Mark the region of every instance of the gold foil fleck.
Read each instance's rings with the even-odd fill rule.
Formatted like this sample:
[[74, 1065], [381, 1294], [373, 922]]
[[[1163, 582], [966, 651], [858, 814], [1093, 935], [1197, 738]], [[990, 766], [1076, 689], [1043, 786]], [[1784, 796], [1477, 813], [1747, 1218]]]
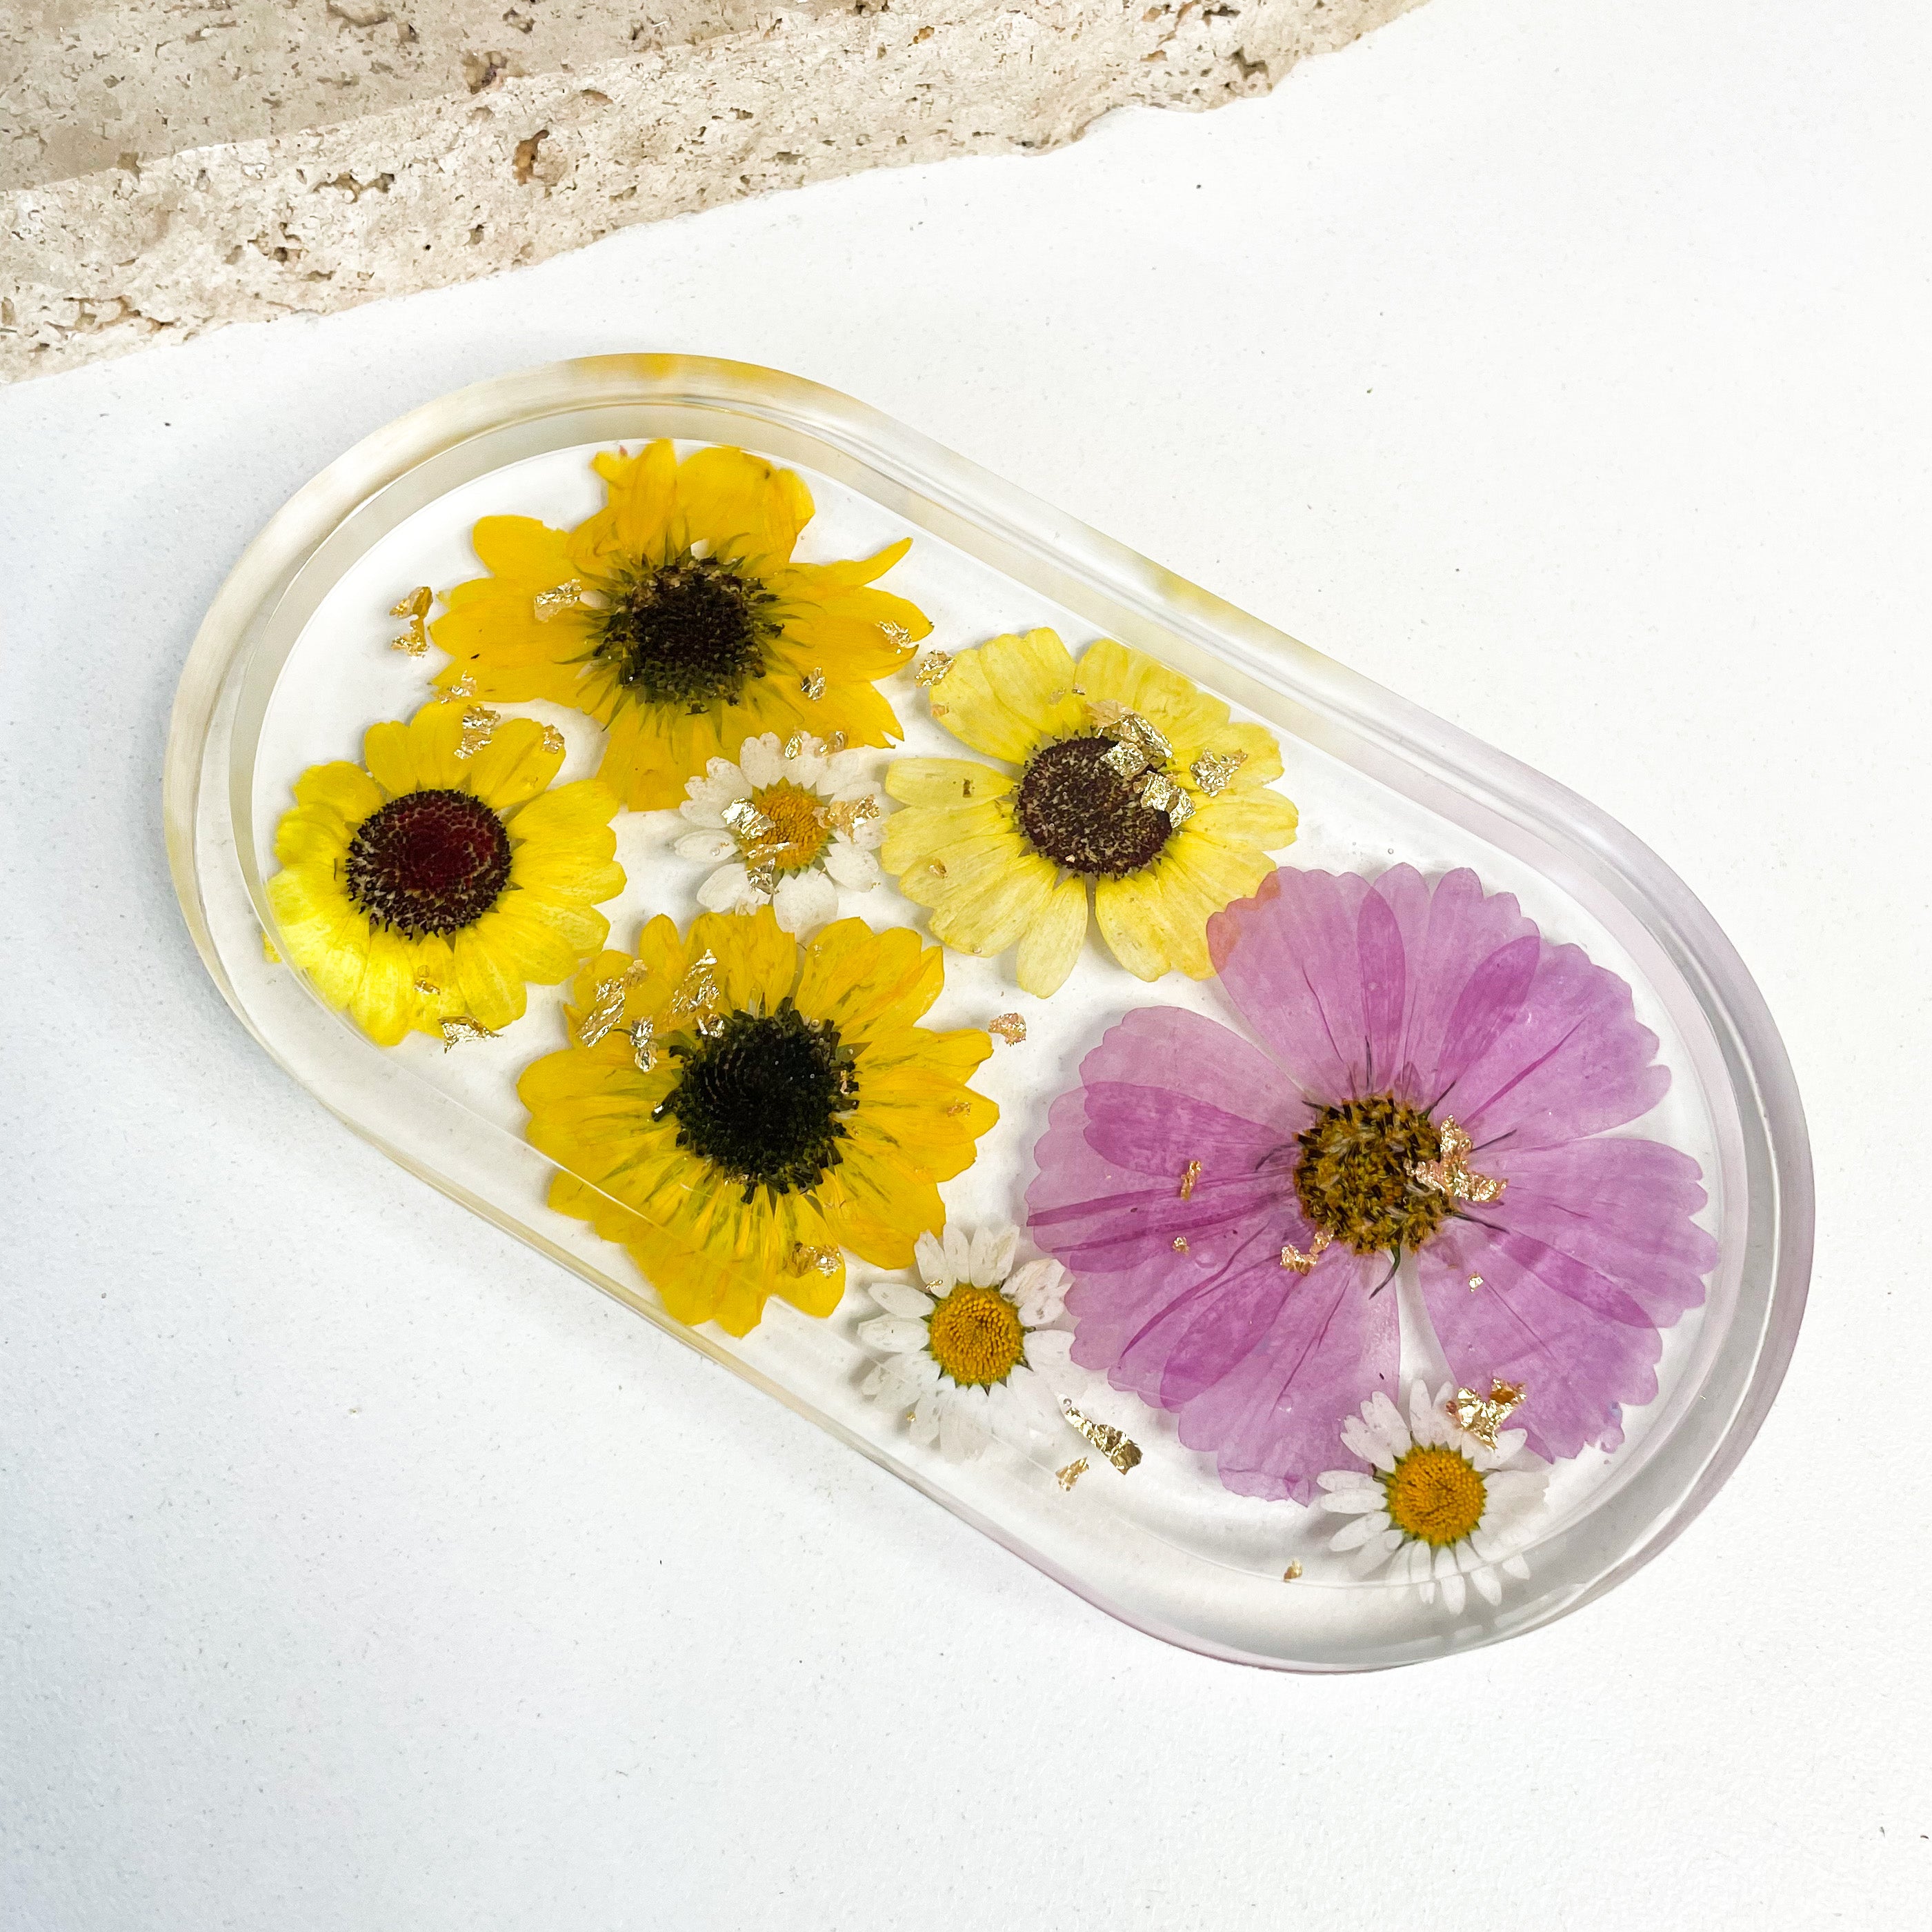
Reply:
[[1114, 700], [1091, 700], [1088, 707], [1100, 730], [1120, 745], [1130, 746], [1142, 754], [1141, 765], [1170, 760], [1172, 754], [1170, 742], [1144, 716], [1126, 709]]
[[437, 688], [434, 694], [437, 701], [442, 703], [466, 702], [476, 694], [478, 685], [472, 673], [464, 672], [449, 686]]
[[943, 861], [934, 859], [928, 862], [928, 869], [936, 878], [944, 878], [948, 876], [947, 868]]
[[409, 620], [406, 630], [391, 640], [391, 648], [415, 658], [425, 655], [429, 646], [425, 621], [434, 601], [434, 591], [427, 585], [418, 586], [391, 608], [390, 616]]
[[877, 627], [890, 643], [896, 647], [903, 648], [910, 644], [912, 640], [910, 632], [904, 626], [892, 621], [880, 621]]
[[1085, 1457], [1080, 1457], [1066, 1465], [1057, 1472], [1055, 1479], [1062, 1491], [1070, 1492], [1089, 1467]]
[[930, 687], [944, 679], [952, 667], [955, 660], [952, 654], [935, 649], [921, 657], [914, 668], [913, 675], [916, 685]]
[[783, 757], [788, 760], [795, 760], [802, 755], [805, 746], [806, 734], [800, 730], [785, 740], [783, 748]]
[[1280, 1265], [1305, 1277], [1312, 1272], [1322, 1254], [1330, 1244], [1331, 1238], [1325, 1230], [1316, 1229], [1308, 1250], [1304, 1252], [1292, 1244], [1285, 1244], [1280, 1251]]
[[1060, 1406], [1068, 1424], [1120, 1473], [1126, 1474], [1142, 1461], [1142, 1452], [1138, 1446], [1120, 1430], [1085, 1415], [1069, 1400], [1064, 1398]]
[[962, 1097], [949, 1104], [944, 1111], [947, 1116], [956, 1116], [964, 1114], [970, 1111], [970, 1102]]
[[1150, 770], [1145, 775], [1140, 795], [1140, 802], [1145, 809], [1168, 813], [1171, 824], [1186, 794], [1165, 772]]
[[821, 668], [815, 666], [800, 680], [801, 690], [808, 700], [816, 701], [821, 698], [826, 688], [826, 676]]
[[1100, 758], [1100, 763], [1124, 779], [1132, 779], [1146, 770], [1149, 761], [1147, 755], [1137, 742], [1129, 738], [1118, 739]]
[[1438, 1131], [1439, 1156], [1436, 1160], [1412, 1162], [1410, 1173], [1421, 1185], [1450, 1198], [1482, 1204], [1501, 1199], [1508, 1184], [1504, 1180], [1477, 1173], [1467, 1165], [1474, 1144], [1470, 1136], [1450, 1117], [1445, 1117]]
[[428, 998], [440, 997], [442, 989], [437, 982], [426, 975], [419, 974], [412, 980], [413, 990]]
[[1006, 1012], [997, 1016], [987, 1022], [987, 1030], [999, 1037], [1010, 1046], [1024, 1042], [1027, 1036], [1027, 1022], [1018, 1012]]
[[653, 1071], [657, 1064], [657, 1053], [654, 1042], [654, 1022], [648, 1017], [634, 1022], [629, 1029], [634, 1066], [640, 1073], [648, 1074]]
[[1194, 815], [1196, 808], [1191, 796], [1185, 790], [1176, 787], [1172, 802], [1165, 807], [1172, 830], [1177, 830]]
[[860, 825], [881, 816], [881, 808], [876, 796], [868, 794], [851, 800], [834, 801], [824, 808], [824, 822], [831, 830], [850, 836]]
[[1191, 1198], [1203, 1168], [1203, 1163], [1197, 1159], [1190, 1159], [1186, 1164], [1182, 1173], [1178, 1189], [1178, 1198], [1184, 1202]]
[[1174, 1236], [1172, 1244], [1173, 1250], [1178, 1252], [1188, 1252], [1190, 1245], [1186, 1237], [1184, 1234]]
[[827, 1277], [838, 1274], [841, 1265], [840, 1251], [835, 1246], [812, 1245], [799, 1240], [793, 1245], [788, 1264], [790, 1273], [802, 1276], [814, 1270]]
[[566, 611], [579, 607], [585, 587], [577, 578], [572, 578], [551, 589], [536, 594], [533, 600], [533, 614], [537, 622], [548, 623]]
[[544, 752], [554, 755], [561, 755], [566, 750], [566, 741], [562, 731], [555, 724], [546, 724], [543, 728], [540, 741]]
[[949, 715], [950, 707], [938, 703], [932, 703], [930, 706], [931, 715], [935, 718], [942, 718]]
[[1468, 1277], [1468, 1286], [1470, 1292], [1473, 1294], [1480, 1290], [1484, 1285], [1484, 1278], [1479, 1274], [1472, 1274]]
[[847, 735], [842, 729], [834, 731], [826, 742], [826, 749], [828, 754], [835, 754], [842, 752], [846, 748]]
[[453, 756], [460, 761], [471, 758], [488, 744], [500, 720], [499, 713], [484, 706], [470, 706], [464, 714]]
[[722, 809], [722, 816], [725, 825], [730, 830], [742, 848], [748, 852], [764, 846], [778, 831], [775, 822], [758, 808], [748, 796], [731, 800]]
[[664, 1009], [664, 1018], [669, 1022], [690, 1016], [700, 1034], [714, 1030], [706, 1023], [720, 1001], [716, 973], [718, 962], [714, 954], [707, 950], [687, 970]]
[[1247, 753], [1238, 748], [1224, 754], [1204, 752], [1194, 760], [1190, 768], [1192, 775], [1202, 790], [1210, 796], [1218, 795], [1231, 784], [1238, 770], [1246, 761]]
[[1299, 1560], [1290, 1562], [1282, 1574], [1282, 1581], [1290, 1582], [1300, 1580], [1303, 1574], [1303, 1567]]
[[1486, 1397], [1460, 1385], [1444, 1406], [1444, 1412], [1462, 1430], [1490, 1450], [1497, 1448], [1498, 1432], [1512, 1411], [1521, 1405], [1527, 1394], [1525, 1384], [1492, 1380], [1490, 1393]]
[[586, 1048], [595, 1046], [618, 1026], [622, 1018], [628, 989], [625, 978], [620, 976], [600, 980], [594, 987], [592, 1003], [577, 1029], [579, 1043]]
[[498, 1038], [497, 1032], [484, 1026], [466, 1014], [448, 1017], [440, 1022], [440, 1029], [446, 1053], [460, 1043]]
[[1089, 701], [1087, 709], [1095, 724], [1102, 730], [1106, 730], [1130, 715], [1128, 706], [1119, 700], [1099, 698]]
[[972, 798], [974, 788], [974, 781], [970, 776], [962, 780], [962, 800]]

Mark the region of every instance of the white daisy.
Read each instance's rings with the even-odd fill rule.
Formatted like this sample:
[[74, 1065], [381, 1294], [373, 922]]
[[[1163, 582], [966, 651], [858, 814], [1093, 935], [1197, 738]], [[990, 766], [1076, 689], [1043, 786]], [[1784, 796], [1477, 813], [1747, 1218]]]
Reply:
[[717, 865], [697, 892], [699, 902], [712, 912], [749, 912], [769, 901], [782, 929], [802, 936], [837, 916], [839, 889], [870, 890], [880, 875], [874, 851], [884, 832], [882, 802], [862, 775], [868, 755], [862, 752], [828, 752], [818, 739], [802, 733], [782, 742], [774, 733], [748, 739], [740, 747], [737, 761], [713, 758], [704, 777], [690, 779], [681, 814], [697, 828], [676, 843], [680, 854]]
[[[1319, 1475], [1322, 1508], [1355, 1519], [1332, 1538], [1331, 1550], [1358, 1552], [1358, 1567], [1365, 1574], [1386, 1565], [1390, 1582], [1418, 1587], [1424, 1602], [1432, 1602], [1438, 1588], [1449, 1613], [1460, 1614], [1466, 1600], [1465, 1577], [1492, 1606], [1501, 1601], [1502, 1576], [1526, 1580], [1529, 1569], [1517, 1549], [1522, 1522], [1540, 1504], [1549, 1472], [1546, 1464], [1523, 1455], [1524, 1431], [1498, 1431], [1496, 1425], [1521, 1392], [1492, 1389], [1491, 1399], [1478, 1399], [1444, 1386], [1432, 1400], [1425, 1384], [1413, 1384], [1407, 1424], [1389, 1396], [1378, 1392], [1342, 1425], [1342, 1441], [1348, 1450], [1373, 1466], [1369, 1472], [1336, 1471]], [[1473, 1430], [1456, 1420], [1456, 1407], [1476, 1418]]]
[[1062, 1426], [1059, 1398], [1066, 1375], [1072, 1335], [1045, 1325], [1059, 1319], [1069, 1277], [1058, 1262], [1042, 1258], [1012, 1268], [1018, 1231], [1008, 1226], [984, 1228], [971, 1237], [950, 1225], [941, 1238], [922, 1234], [915, 1254], [926, 1292], [900, 1283], [875, 1282], [868, 1291], [886, 1312], [860, 1325], [859, 1338], [887, 1355], [864, 1380], [863, 1393], [890, 1406], [910, 1406], [911, 1438], [955, 1460], [976, 1456], [995, 1438], [1020, 1448]]

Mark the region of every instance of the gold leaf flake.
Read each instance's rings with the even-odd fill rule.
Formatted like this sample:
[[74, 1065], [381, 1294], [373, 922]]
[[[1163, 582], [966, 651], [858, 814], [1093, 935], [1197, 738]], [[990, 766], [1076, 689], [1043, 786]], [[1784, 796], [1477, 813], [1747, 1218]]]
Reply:
[[1173, 754], [1168, 741], [1145, 717], [1128, 709], [1115, 700], [1090, 700], [1088, 709], [1102, 733], [1122, 745], [1130, 745], [1144, 754], [1142, 764], [1169, 760]]
[[831, 830], [850, 836], [860, 825], [881, 816], [881, 807], [876, 796], [868, 793], [854, 799], [835, 801], [824, 808], [824, 823]]
[[806, 734], [800, 730], [785, 740], [783, 748], [783, 757], [788, 760], [795, 760], [802, 754], [806, 740]]
[[1299, 1560], [1290, 1562], [1282, 1574], [1282, 1581], [1290, 1582], [1300, 1580], [1303, 1574], [1303, 1567]]
[[921, 657], [914, 668], [913, 675], [916, 685], [932, 687], [945, 678], [950, 670], [955, 661], [952, 654], [935, 649]]
[[1472, 1274], [1468, 1277], [1468, 1284], [1470, 1292], [1474, 1293], [1480, 1290], [1484, 1284], [1484, 1277], [1478, 1274]]
[[1174, 1238], [1172, 1246], [1174, 1251], [1179, 1252], [1186, 1252], [1189, 1251], [1189, 1242], [1184, 1234]]
[[1185, 795], [1164, 772], [1150, 770], [1146, 772], [1140, 795], [1140, 802], [1145, 809], [1169, 813], [1170, 818], [1178, 801]]
[[962, 1098], [950, 1103], [944, 1111], [948, 1116], [956, 1116], [968, 1113], [970, 1109], [970, 1102]]
[[790, 1273], [802, 1276], [814, 1270], [827, 1277], [838, 1274], [841, 1265], [840, 1252], [836, 1247], [812, 1245], [797, 1240], [791, 1250], [788, 1264]]
[[936, 718], [941, 718], [949, 715], [950, 707], [937, 703], [932, 703], [930, 706], [931, 715]]
[[541, 743], [544, 752], [553, 755], [561, 755], [566, 750], [566, 741], [562, 731], [554, 724], [546, 724], [542, 730]]
[[1211, 796], [1225, 790], [1248, 755], [1244, 751], [1236, 749], [1224, 754], [1204, 752], [1192, 763], [1191, 773], [1201, 790]]
[[594, 987], [592, 1003], [579, 1024], [578, 1030], [578, 1043], [587, 1048], [595, 1046], [619, 1025], [622, 1016], [628, 991], [626, 980], [621, 975], [601, 980]]
[[1069, 1400], [1063, 1398], [1060, 1407], [1069, 1424], [1120, 1473], [1126, 1473], [1142, 1461], [1142, 1452], [1137, 1445], [1120, 1430], [1085, 1415]]
[[1305, 1277], [1312, 1272], [1322, 1252], [1330, 1245], [1331, 1238], [1325, 1230], [1316, 1229], [1308, 1250], [1304, 1252], [1291, 1244], [1284, 1245], [1280, 1252], [1280, 1265]]
[[453, 755], [459, 760], [466, 760], [488, 746], [500, 720], [500, 714], [487, 706], [472, 706], [464, 712]]
[[816, 701], [822, 698], [826, 687], [825, 675], [821, 668], [815, 666], [800, 680], [802, 692], [808, 700]]
[[833, 732], [825, 744], [827, 754], [836, 754], [846, 748], [847, 735], [842, 729]]
[[1136, 742], [1128, 737], [1118, 740], [1100, 758], [1100, 763], [1124, 779], [1132, 779], [1146, 770], [1149, 761], [1146, 754]]
[[476, 680], [472, 673], [464, 672], [449, 686], [436, 688], [435, 694], [437, 701], [442, 703], [464, 702], [474, 695], [477, 688]]
[[657, 1053], [654, 1042], [654, 1022], [647, 1016], [633, 1022], [629, 1030], [634, 1064], [640, 1073], [648, 1074], [653, 1071], [657, 1063]]
[[1098, 698], [1090, 701], [1086, 707], [1095, 724], [1104, 731], [1118, 724], [1130, 714], [1128, 706], [1123, 702], [1113, 699]]
[[551, 589], [536, 594], [533, 600], [534, 616], [537, 622], [548, 623], [566, 611], [579, 607], [585, 587], [578, 579], [571, 578]]
[[962, 780], [962, 799], [970, 799], [974, 794], [974, 781], [970, 776]]
[[1520, 1406], [1526, 1396], [1526, 1385], [1492, 1380], [1490, 1393], [1486, 1397], [1460, 1385], [1444, 1406], [1444, 1412], [1462, 1430], [1490, 1450], [1496, 1450], [1498, 1431], [1512, 1411]]
[[928, 869], [934, 877], [943, 878], [948, 876], [947, 869], [943, 861], [934, 859], [928, 862]]
[[1172, 800], [1164, 808], [1168, 818], [1171, 829], [1176, 830], [1194, 815], [1196, 808], [1192, 797], [1185, 790], [1176, 787]]
[[496, 1031], [484, 1026], [466, 1014], [448, 1017], [440, 1022], [440, 1029], [446, 1053], [458, 1044], [466, 1042], [491, 1040], [499, 1036]]
[[442, 989], [437, 983], [426, 975], [419, 974], [412, 981], [414, 991], [426, 998], [436, 998], [440, 996]]
[[1501, 1199], [1508, 1184], [1504, 1180], [1480, 1174], [1469, 1168], [1467, 1160], [1474, 1145], [1469, 1135], [1450, 1117], [1445, 1117], [1438, 1131], [1439, 1156], [1436, 1160], [1413, 1162], [1410, 1170], [1413, 1178], [1424, 1186], [1451, 1198], [1483, 1204]]
[[693, 1017], [700, 1033], [706, 1031], [706, 1020], [720, 1001], [716, 972], [718, 963], [714, 954], [707, 950], [687, 970], [664, 1009], [664, 1017], [668, 1021], [688, 1016]]
[[912, 641], [910, 634], [906, 628], [894, 622], [880, 621], [877, 626], [890, 644], [902, 649]]
[[778, 828], [772, 819], [760, 810], [748, 796], [732, 800], [722, 808], [722, 817], [747, 854], [761, 850], [778, 834]]
[[413, 657], [424, 656], [429, 647], [425, 621], [434, 601], [434, 591], [427, 585], [416, 587], [391, 608], [390, 616], [408, 620], [407, 630], [392, 640], [391, 648]]
[[1010, 1046], [1016, 1046], [1024, 1042], [1027, 1036], [1027, 1024], [1023, 1017], [1016, 1012], [1006, 1012], [996, 1016], [987, 1023], [987, 1030], [999, 1037]]
[[1197, 1159], [1190, 1159], [1184, 1167], [1179, 1184], [1178, 1198], [1184, 1202], [1191, 1198], [1203, 1168], [1203, 1163]]
[[1080, 1457], [1067, 1464], [1057, 1472], [1055, 1479], [1060, 1488], [1064, 1491], [1070, 1492], [1089, 1467], [1085, 1457]]

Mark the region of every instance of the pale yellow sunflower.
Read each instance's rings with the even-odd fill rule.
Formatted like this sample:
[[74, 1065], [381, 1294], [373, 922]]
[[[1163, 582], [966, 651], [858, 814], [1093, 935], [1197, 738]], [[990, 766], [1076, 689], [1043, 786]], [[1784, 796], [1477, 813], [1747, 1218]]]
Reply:
[[1017, 944], [1016, 976], [1023, 989], [1043, 996], [1059, 988], [1073, 966], [1088, 928], [1089, 888], [1101, 933], [1120, 964], [1144, 980], [1176, 967], [1196, 979], [1211, 973], [1205, 927], [1214, 913], [1255, 890], [1274, 868], [1268, 854], [1292, 842], [1298, 820], [1292, 802], [1265, 788], [1283, 769], [1276, 740], [1260, 725], [1232, 723], [1227, 706], [1153, 659], [1108, 639], [1094, 643], [1076, 663], [1053, 632], [1000, 637], [956, 658], [932, 687], [933, 716], [969, 746], [1015, 766], [1011, 773], [970, 760], [921, 757], [896, 762], [886, 772], [886, 790], [908, 807], [889, 819], [880, 857], [908, 898], [930, 909], [932, 932], [956, 950], [990, 957]]
[[564, 755], [561, 734], [526, 718], [501, 722], [482, 708], [431, 702], [409, 721], [376, 723], [365, 734], [362, 765], [341, 760], [309, 768], [293, 787], [297, 802], [278, 825], [274, 851], [283, 867], [267, 884], [284, 957], [307, 974], [325, 1000], [386, 1046], [412, 1029], [453, 1040], [505, 1027], [526, 1012], [526, 983], [557, 984], [607, 939], [609, 922], [594, 907], [623, 890], [625, 874], [614, 861], [616, 796], [595, 780], [550, 788]]
[[550, 1204], [625, 1246], [675, 1318], [692, 1324], [712, 1318], [734, 1335], [748, 1332], [774, 1293], [812, 1316], [828, 1315], [843, 1294], [845, 1249], [882, 1268], [908, 1266], [919, 1236], [944, 1222], [938, 1185], [969, 1166], [998, 1108], [964, 1083], [991, 1049], [983, 1030], [933, 1031], [916, 1024], [943, 988], [943, 955], [905, 928], [875, 932], [856, 918], [833, 923], [802, 948], [764, 904], [752, 914], [700, 914], [682, 940], [668, 916], [649, 922], [634, 958], [608, 951], [578, 976], [568, 1012], [574, 1045], [530, 1066], [519, 1083], [532, 1142], [559, 1164]]
[[868, 586], [907, 553], [908, 538], [862, 561], [797, 563], [792, 554], [814, 506], [800, 478], [735, 448], [707, 446], [680, 460], [670, 441], [653, 441], [636, 455], [600, 452], [592, 465], [608, 486], [606, 507], [568, 532], [521, 516], [488, 517], [475, 526], [472, 544], [490, 574], [456, 586], [431, 634], [453, 661], [436, 681], [486, 700], [559, 701], [589, 713], [609, 733], [599, 775], [632, 810], [676, 806], [713, 758], [734, 758], [746, 738], [770, 731], [784, 741], [802, 730], [835, 745], [886, 746], [900, 737], [896, 714], [872, 682], [899, 669], [931, 625], [915, 604]]

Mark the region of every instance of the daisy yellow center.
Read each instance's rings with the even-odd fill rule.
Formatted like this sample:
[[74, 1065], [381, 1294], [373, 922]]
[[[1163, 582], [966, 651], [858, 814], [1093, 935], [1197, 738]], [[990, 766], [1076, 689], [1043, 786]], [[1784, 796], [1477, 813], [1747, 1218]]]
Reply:
[[1388, 1514], [1393, 1526], [1408, 1537], [1439, 1548], [1464, 1540], [1481, 1522], [1486, 1499], [1484, 1475], [1457, 1450], [1437, 1444], [1415, 1445], [1398, 1460], [1393, 1471], [1382, 1478]]
[[1349, 1101], [1325, 1109], [1298, 1140], [1301, 1151], [1293, 1176], [1299, 1204], [1312, 1225], [1360, 1253], [1418, 1248], [1438, 1228], [1454, 1204], [1449, 1197], [1417, 1181], [1414, 1166], [1439, 1157], [1438, 1135], [1426, 1113], [1386, 1094]]
[[812, 1188], [842, 1156], [838, 1144], [848, 1131], [838, 1116], [854, 1106], [857, 1091], [850, 1050], [842, 1047], [836, 1027], [802, 1017], [788, 1002], [769, 1016], [736, 1011], [726, 1016], [715, 1033], [669, 1046], [669, 1054], [682, 1063], [677, 1082], [652, 1116], [678, 1120], [677, 1142], [743, 1184], [748, 1202], [763, 1186], [776, 1196]]
[[821, 857], [831, 838], [831, 828], [823, 816], [820, 801], [814, 794], [786, 780], [758, 790], [752, 794], [752, 804], [770, 824], [773, 830], [756, 840], [756, 860], [782, 874], [807, 869]]
[[1024, 1330], [1016, 1306], [997, 1289], [962, 1283], [938, 1302], [928, 1322], [928, 1348], [940, 1369], [956, 1384], [964, 1386], [989, 1386], [1003, 1383], [1024, 1360]]
[[429, 789], [403, 794], [385, 804], [357, 826], [344, 860], [344, 883], [350, 898], [375, 923], [394, 928], [411, 938], [454, 932], [473, 924], [495, 905], [509, 880], [512, 849], [502, 822], [494, 809], [466, 793], [453, 789]]
[[1028, 763], [1019, 785], [1016, 807], [1019, 827], [1036, 852], [1072, 872], [1091, 877], [1120, 878], [1140, 871], [1159, 856], [1173, 832], [1167, 813], [1143, 805], [1139, 795], [1144, 778], [1126, 778], [1107, 759], [1119, 750], [1113, 740], [1096, 735], [1061, 740], [1044, 746]]
[[647, 566], [614, 592], [595, 654], [614, 666], [619, 682], [648, 703], [701, 710], [712, 704], [734, 703], [767, 666], [767, 642], [777, 630], [768, 613], [776, 601], [770, 592], [725, 561], [686, 556], [662, 566]]

